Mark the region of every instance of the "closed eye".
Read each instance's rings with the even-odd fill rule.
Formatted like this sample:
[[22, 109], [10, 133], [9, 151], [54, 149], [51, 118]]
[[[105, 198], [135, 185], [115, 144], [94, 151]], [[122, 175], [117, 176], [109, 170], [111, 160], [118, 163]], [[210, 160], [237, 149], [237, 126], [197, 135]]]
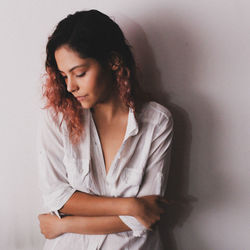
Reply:
[[[76, 77], [82, 77], [87, 73], [85, 72], [81, 73], [80, 75], [76, 75]], [[61, 75], [63, 79], [67, 79], [67, 76]]]
[[83, 77], [86, 73], [87, 72], [83, 72], [83, 73], [79, 75], [75, 75], [78, 77]]

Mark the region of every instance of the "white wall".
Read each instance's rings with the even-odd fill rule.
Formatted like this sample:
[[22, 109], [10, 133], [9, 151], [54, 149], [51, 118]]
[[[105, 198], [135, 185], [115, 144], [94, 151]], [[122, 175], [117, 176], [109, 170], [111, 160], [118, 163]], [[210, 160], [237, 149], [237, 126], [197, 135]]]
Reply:
[[170, 211], [168, 231], [163, 233], [168, 249], [189, 250], [250, 250], [249, 182], [250, 128], [250, 85], [250, 2], [245, 0], [202, 0], [198, 1], [190, 0], [119, 1], [115, 0], [97, 1], [76, 0], [72, 1], [61, 0], [57, 1], [6, 1], [0, 1], [0, 29], [1, 35], [0, 58], [1, 78], [0, 109], [1, 114], [0, 145], [1, 154], [0, 161], [1, 170], [0, 185], [1, 204], [0, 209], [0, 249], [11, 250], [28, 250], [41, 249], [44, 239], [40, 232], [37, 216], [41, 209], [41, 200], [37, 185], [37, 171], [35, 149], [36, 118], [39, 105], [40, 78], [43, 71], [45, 44], [48, 36], [58, 21], [76, 10], [95, 8], [114, 17], [123, 29], [135, 50], [136, 57], [144, 75], [144, 82], [155, 94], [160, 102], [168, 106], [174, 115], [175, 123], [175, 140], [168, 189], [168, 197], [187, 203], [185, 207]]

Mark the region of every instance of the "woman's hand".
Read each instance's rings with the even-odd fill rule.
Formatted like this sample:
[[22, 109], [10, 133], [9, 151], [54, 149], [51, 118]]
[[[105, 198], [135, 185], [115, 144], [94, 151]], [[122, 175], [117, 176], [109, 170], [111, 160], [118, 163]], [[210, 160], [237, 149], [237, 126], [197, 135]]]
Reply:
[[147, 196], [137, 197], [135, 201], [135, 218], [148, 229], [152, 230], [155, 225], [160, 219], [161, 214], [165, 213], [166, 211], [167, 205], [171, 203], [167, 201], [167, 200], [160, 196], [156, 195], [151, 195]]
[[40, 214], [38, 217], [38, 218], [40, 222], [40, 229], [41, 233], [46, 237], [44, 238], [51, 239], [55, 238], [58, 236], [64, 233], [64, 229], [61, 219], [56, 216], [57, 215], [47, 214]]

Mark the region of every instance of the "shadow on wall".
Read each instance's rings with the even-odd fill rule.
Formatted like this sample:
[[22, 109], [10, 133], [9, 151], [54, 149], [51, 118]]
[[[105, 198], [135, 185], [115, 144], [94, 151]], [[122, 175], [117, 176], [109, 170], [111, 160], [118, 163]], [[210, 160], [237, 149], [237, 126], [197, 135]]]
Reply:
[[[166, 14], [162, 15], [164, 22], [154, 24], [151, 18], [145, 19], [142, 21], [150, 32], [153, 37], [155, 46], [159, 46], [157, 50], [161, 49], [161, 56], [165, 54], [166, 61], [164, 61], [164, 74], [167, 81], [162, 82], [161, 73], [157, 67], [156, 58], [149, 42], [142, 28], [136, 23], [126, 17], [126, 29], [128, 34], [125, 34], [128, 39], [133, 46], [133, 51], [139, 67], [138, 72], [140, 80], [145, 87], [147, 91], [152, 93], [154, 100], [160, 103], [171, 111], [174, 121], [174, 136], [172, 148], [171, 162], [166, 193], [167, 199], [177, 202], [170, 206], [167, 214], [161, 219], [160, 226], [161, 237], [164, 244], [164, 249], [173, 250], [177, 250], [177, 244], [174, 235], [174, 228], [182, 226], [190, 215], [193, 207], [192, 203], [198, 199], [188, 194], [189, 184], [190, 154], [192, 135], [192, 128], [188, 113], [185, 111], [185, 107], [181, 107], [175, 104], [170, 101], [171, 94], [169, 95], [165, 93], [165, 88], [168, 92], [168, 85], [172, 85], [172, 89], [176, 87], [176, 93], [184, 86], [188, 90], [190, 81], [195, 69], [195, 62], [196, 58], [192, 56], [188, 50], [187, 46], [190, 42], [188, 33], [183, 31], [183, 27], [178, 26], [178, 21], [167, 17]], [[194, 93], [190, 93], [191, 89], [185, 94], [190, 95], [190, 98], [194, 97]], [[168, 27], [163, 27], [165, 23]], [[184, 76], [189, 76], [188, 80]], [[198, 243], [199, 239], [197, 239], [198, 245], [203, 245]], [[159, 12], [157, 17], [161, 16]]]

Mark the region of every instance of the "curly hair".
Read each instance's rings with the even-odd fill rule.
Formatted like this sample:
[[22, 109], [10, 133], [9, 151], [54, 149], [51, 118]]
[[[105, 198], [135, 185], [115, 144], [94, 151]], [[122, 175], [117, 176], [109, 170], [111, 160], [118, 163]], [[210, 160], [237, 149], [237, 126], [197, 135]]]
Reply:
[[55, 51], [61, 46], [66, 45], [75, 52], [82, 58], [94, 58], [105, 68], [113, 65], [112, 75], [114, 83], [122, 100], [127, 107], [131, 107], [136, 115], [142, 105], [151, 98], [150, 94], [145, 92], [139, 84], [136, 73], [137, 68], [132, 51], [132, 47], [128, 42], [119, 26], [108, 16], [97, 10], [92, 9], [87, 11], [78, 11], [69, 15], [58, 23], [52, 34], [48, 37], [48, 41], [46, 47], [46, 60], [45, 62], [46, 78], [42, 87], [42, 97], [46, 99], [44, 109], [52, 108], [54, 111], [54, 119], [58, 121], [58, 116], [61, 112], [63, 118], [60, 124], [60, 127], [64, 119], [66, 122], [70, 140], [73, 145], [78, 144], [83, 133], [83, 126], [84, 120], [81, 103], [67, 90], [65, 81], [58, 70], [55, 58]]

